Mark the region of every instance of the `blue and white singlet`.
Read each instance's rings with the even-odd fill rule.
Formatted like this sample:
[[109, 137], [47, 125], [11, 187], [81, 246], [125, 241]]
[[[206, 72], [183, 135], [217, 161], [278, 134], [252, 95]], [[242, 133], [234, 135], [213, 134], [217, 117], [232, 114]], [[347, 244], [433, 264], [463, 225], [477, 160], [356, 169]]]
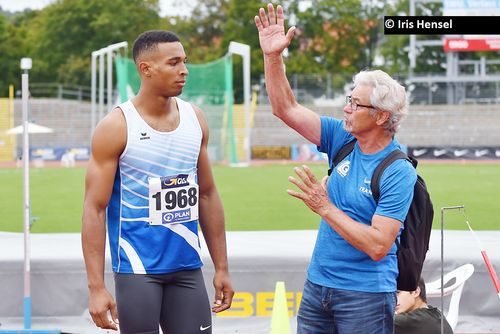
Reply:
[[149, 126], [139, 114], [130, 100], [119, 105], [125, 117], [127, 125], [127, 145], [120, 157], [110, 200], [107, 209], [107, 221], [113, 271], [119, 273], [152, 274], [164, 274], [186, 269], [196, 269], [202, 266], [198, 233], [198, 207], [199, 195], [197, 175], [197, 164], [202, 138], [202, 131], [196, 113], [188, 102], [176, 98], [180, 119], [178, 127], [171, 132], [159, 132]]

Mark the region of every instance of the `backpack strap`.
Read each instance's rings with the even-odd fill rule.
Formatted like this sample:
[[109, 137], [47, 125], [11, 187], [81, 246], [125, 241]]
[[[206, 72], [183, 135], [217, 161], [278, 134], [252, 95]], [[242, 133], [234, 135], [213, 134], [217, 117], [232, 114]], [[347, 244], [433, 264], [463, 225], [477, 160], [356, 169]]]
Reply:
[[330, 176], [333, 170], [345, 157], [351, 153], [357, 140], [355, 138], [343, 146], [342, 146], [332, 161], [332, 165], [330, 167], [328, 171], [328, 176]]
[[[418, 161], [412, 157], [407, 155], [400, 150], [396, 150], [392, 152], [385, 158], [382, 161], [376, 168], [372, 176], [371, 182], [371, 186], [372, 196], [377, 204], [380, 196], [380, 180], [382, 175], [386, 168], [390, 165], [395, 161], [401, 159], [405, 159], [411, 162], [415, 169], [417, 167]], [[398, 249], [399, 249], [400, 245], [398, 238], [396, 238], [395, 242]]]
[[417, 160], [413, 158], [408, 156], [400, 150], [396, 150], [392, 152], [385, 158], [380, 163], [376, 168], [372, 176], [371, 183], [371, 189], [374, 200], [378, 203], [380, 195], [380, 180], [382, 175], [386, 168], [390, 165], [395, 161], [401, 159], [405, 159], [411, 162], [416, 169]]

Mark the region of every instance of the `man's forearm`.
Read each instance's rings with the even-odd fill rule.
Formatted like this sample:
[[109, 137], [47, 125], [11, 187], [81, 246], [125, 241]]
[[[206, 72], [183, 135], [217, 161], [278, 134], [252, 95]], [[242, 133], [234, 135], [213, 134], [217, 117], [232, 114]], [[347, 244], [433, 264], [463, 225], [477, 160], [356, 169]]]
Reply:
[[227, 271], [228, 269], [225, 229], [224, 215], [221, 201], [217, 192], [214, 191], [206, 196], [203, 196], [200, 201], [200, 224], [215, 270]]
[[82, 248], [85, 261], [89, 289], [98, 289], [104, 287], [104, 269], [105, 247], [106, 230], [101, 216], [104, 214], [84, 214], [82, 228]]
[[[223, 238], [216, 238], [220, 240], [214, 241], [210, 241], [206, 240], [207, 242], [207, 246], [209, 250], [214, 266], [215, 271], [228, 271], [227, 250], [225, 237]], [[212, 239], [214, 238], [209, 238]]]
[[380, 231], [372, 226], [365, 225], [354, 220], [348, 216], [343, 211], [332, 205], [329, 210], [328, 210], [321, 215], [328, 224], [351, 245], [359, 250], [364, 252], [374, 260], [377, 261], [383, 258], [389, 250], [384, 239], [388, 238]]
[[273, 111], [274, 114], [279, 117], [283, 113], [297, 105], [296, 100], [285, 73], [284, 63], [281, 55], [273, 55], [271, 56], [264, 56], [265, 78], [266, 88]]

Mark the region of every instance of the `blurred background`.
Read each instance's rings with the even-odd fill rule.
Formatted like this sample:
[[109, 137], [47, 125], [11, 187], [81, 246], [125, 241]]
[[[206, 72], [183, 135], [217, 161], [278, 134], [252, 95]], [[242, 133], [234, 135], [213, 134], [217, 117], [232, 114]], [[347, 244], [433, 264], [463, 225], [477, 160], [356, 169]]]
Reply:
[[[0, 0], [0, 232], [0, 258], [4, 271], [0, 271], [0, 323], [18, 325], [21, 312], [22, 229], [22, 152], [21, 105], [21, 57], [32, 58], [32, 67], [29, 71], [29, 122], [39, 126], [30, 131], [31, 191], [31, 231], [39, 235], [34, 237], [34, 315], [42, 318], [72, 316], [71, 323], [79, 322], [73, 333], [96, 332], [86, 313], [87, 290], [79, 240], [85, 169], [90, 153], [90, 140], [96, 123], [117, 104], [135, 95], [140, 84], [131, 56], [134, 39], [145, 30], [164, 29], [177, 32], [188, 56], [189, 77], [181, 97], [202, 107], [210, 127], [209, 154], [225, 210], [229, 254], [237, 297], [235, 307], [225, 315], [239, 319], [226, 325], [228, 333], [267, 333], [269, 318], [255, 329], [255, 318], [271, 315], [274, 283], [286, 279], [291, 317], [295, 315], [319, 219], [285, 192], [294, 164], [310, 163], [316, 175], [325, 174], [328, 168], [325, 156], [272, 115], [263, 78], [263, 62], [254, 17], [269, 1], [213, 0]], [[433, 239], [423, 276], [434, 281], [440, 267], [438, 228], [440, 224], [439, 208], [452, 205], [465, 205], [467, 213], [450, 213], [446, 218], [447, 241], [445, 268], [447, 272], [467, 262], [475, 263], [476, 273], [465, 288], [458, 330], [462, 332], [500, 332], [498, 300], [480, 254], [464, 223], [468, 219], [491, 251], [492, 262], [498, 268], [500, 156], [500, 35], [384, 35], [383, 16], [500, 15], [500, 2], [487, 0], [287, 0], [270, 2], [284, 6], [287, 26], [296, 25], [296, 36], [284, 54], [287, 77], [298, 101], [321, 115], [341, 117], [346, 95], [351, 94], [353, 74], [366, 69], [383, 69], [407, 88], [411, 110], [396, 137], [421, 163], [417, 170], [426, 180], [435, 208]], [[207, 286], [211, 286], [210, 258], [204, 254], [207, 266], [205, 271]], [[45, 323], [72, 327], [60, 319]], [[107, 266], [106, 278], [112, 285], [112, 274]]]

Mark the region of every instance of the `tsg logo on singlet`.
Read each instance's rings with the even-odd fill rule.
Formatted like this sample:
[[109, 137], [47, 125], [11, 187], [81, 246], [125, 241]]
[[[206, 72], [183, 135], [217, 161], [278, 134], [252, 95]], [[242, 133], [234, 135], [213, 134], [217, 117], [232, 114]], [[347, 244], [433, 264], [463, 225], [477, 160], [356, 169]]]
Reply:
[[337, 173], [341, 176], [343, 177], [347, 176], [348, 173], [350, 168], [350, 161], [346, 160], [346, 161], [341, 162], [336, 168]]
[[180, 174], [157, 178], [149, 178], [149, 219], [150, 225], [162, 225], [180, 223], [192, 221], [198, 219], [198, 204], [199, 190], [198, 185], [195, 180], [195, 174]]

